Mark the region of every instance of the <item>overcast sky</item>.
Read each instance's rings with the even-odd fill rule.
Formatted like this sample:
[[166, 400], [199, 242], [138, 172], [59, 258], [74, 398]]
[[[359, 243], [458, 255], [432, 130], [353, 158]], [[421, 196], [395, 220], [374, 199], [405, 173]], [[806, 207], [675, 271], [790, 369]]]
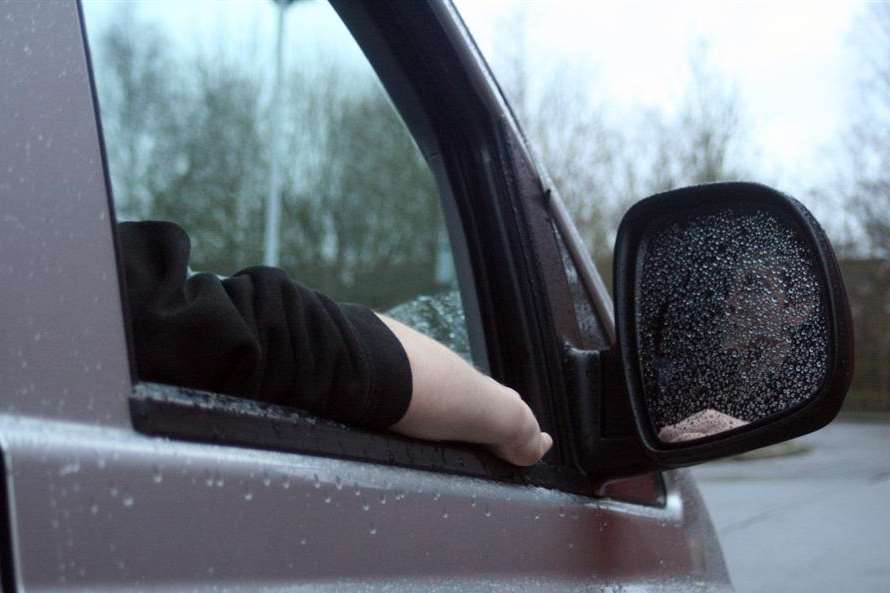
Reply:
[[[496, 63], [497, 53], [512, 49], [504, 46], [504, 23], [519, 5], [526, 13], [524, 34], [526, 51], [534, 55], [533, 64], [571, 63], [574, 71], [591, 76], [591, 98], [615, 112], [648, 106], [671, 110], [683, 93], [690, 51], [695, 44], [706, 43], [712, 68], [737, 89], [745, 124], [750, 128], [749, 143], [755, 171], [763, 179], [798, 195], [829, 178], [831, 148], [845, 127], [856, 70], [850, 42], [851, 28], [863, 6], [863, 1], [741, 2], [542, 0], [457, 0], [457, 4], [483, 52]], [[261, 57], [271, 52], [275, 29], [275, 8], [270, 0], [154, 0], [127, 4], [125, 9], [157, 24], [189, 51], [210, 49], [236, 41], [243, 50]], [[288, 10], [287, 29], [293, 55], [307, 45], [329, 46], [356, 62], [363, 60], [343, 28], [332, 23], [330, 7], [316, 0], [297, 4]], [[88, 30], [96, 30], [121, 13], [119, 0], [85, 0]]]
[[[691, 48], [700, 42], [708, 46], [710, 66], [737, 90], [758, 171], [769, 180], [799, 194], [825, 178], [831, 149], [846, 125], [845, 113], [851, 106], [856, 70], [850, 42], [851, 29], [864, 4], [858, 1], [760, 2], [689, 1], [643, 2], [549, 0], [525, 2], [527, 52], [565, 62], [582, 62], [595, 78], [594, 94], [601, 93], [607, 105], [664, 107], [676, 104], [683, 92]], [[523, 0], [458, 0], [458, 5], [485, 54], [493, 55], [506, 49], [498, 45], [497, 20]]]

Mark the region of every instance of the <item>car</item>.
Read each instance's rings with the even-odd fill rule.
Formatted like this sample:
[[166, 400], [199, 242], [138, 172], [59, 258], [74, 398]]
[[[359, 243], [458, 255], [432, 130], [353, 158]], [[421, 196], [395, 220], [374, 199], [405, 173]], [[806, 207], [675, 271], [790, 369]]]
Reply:
[[[100, 98], [96, 47], [79, 2], [4, 2], [0, 4], [0, 58], [5, 74], [0, 100], [0, 195], [3, 352], [0, 433], [4, 483], [0, 493], [0, 583], [3, 591], [287, 591], [398, 590], [467, 591], [729, 591], [731, 586], [714, 527], [686, 466], [791, 438], [826, 424], [837, 413], [852, 372], [848, 311], [829, 243], [802, 205], [766, 187], [739, 182], [679, 190], [641, 201], [626, 217], [618, 236], [615, 306], [543, 165], [535, 160], [504, 97], [453, 6], [447, 0], [367, 2], [332, 0], [330, 4], [370, 63], [432, 174], [448, 239], [448, 260], [431, 282], [458, 288], [469, 356], [480, 369], [520, 392], [555, 442], [543, 463], [521, 470], [469, 445], [421, 442], [386, 433], [364, 432], [287, 408], [140, 380], [133, 358], [115, 234], [115, 194], [125, 191], [108, 166], [114, 137]], [[754, 322], [735, 332], [727, 357], [747, 356], [753, 373], [776, 373], [775, 349], [805, 339], [805, 383], [782, 384], [792, 395], [757, 418], [671, 443], [660, 437], [667, 426], [684, 432], [683, 415], [661, 415], [672, 396], [666, 373], [699, 373], [700, 360], [655, 337], [665, 294], [675, 298], [663, 275], [679, 262], [694, 272], [709, 263], [695, 259], [721, 232], [756, 222], [765, 243], [721, 248], [745, 258], [776, 241], [777, 269], [755, 261], [749, 268], [723, 268], [741, 292], [719, 297], [733, 302], [733, 318], [708, 317], [711, 297], [680, 292], [680, 318], [696, 310], [708, 321], [694, 332]], [[784, 298], [776, 283], [807, 295], [802, 309], [766, 323], [759, 316], [770, 306], [744, 294]], [[755, 320], [778, 331], [770, 347]], [[744, 303], [758, 308], [746, 318]], [[736, 391], [740, 377], [727, 373]], [[673, 261], [684, 248], [693, 255]]]

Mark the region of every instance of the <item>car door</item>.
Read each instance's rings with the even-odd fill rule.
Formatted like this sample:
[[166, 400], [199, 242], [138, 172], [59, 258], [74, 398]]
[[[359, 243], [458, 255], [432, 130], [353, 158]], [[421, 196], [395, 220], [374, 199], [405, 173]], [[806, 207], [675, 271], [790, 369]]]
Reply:
[[523, 395], [556, 442], [553, 451], [538, 466], [521, 471], [471, 447], [425, 443], [350, 429], [291, 410], [259, 405], [229, 397], [140, 382], [127, 350], [128, 332], [114, 234], [114, 192], [89, 58], [93, 39], [78, 3], [0, 3], [0, 60], [6, 73], [0, 101], [3, 250], [0, 260], [4, 309], [0, 435], [5, 473], [2, 578], [3, 590], [166, 591], [398, 590], [539, 591], [631, 588], [652, 591], [690, 587], [722, 591], [730, 586], [711, 525], [693, 484], [681, 471], [604, 485], [577, 467], [576, 405], [599, 405], [603, 392], [571, 374], [571, 352], [604, 347], [610, 340], [609, 302], [545, 173], [530, 159], [519, 129], [454, 9], [445, 2], [332, 2], [332, 6], [370, 62], [430, 168], [442, 209], [472, 357], [478, 366]]

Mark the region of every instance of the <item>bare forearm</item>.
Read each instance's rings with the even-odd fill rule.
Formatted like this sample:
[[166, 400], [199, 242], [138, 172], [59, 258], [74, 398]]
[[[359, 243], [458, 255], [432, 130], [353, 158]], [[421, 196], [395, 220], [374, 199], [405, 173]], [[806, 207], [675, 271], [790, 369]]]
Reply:
[[495, 454], [517, 465], [530, 465], [539, 460], [552, 444], [551, 436], [541, 432], [538, 423], [530, 409], [515, 391], [479, 372], [457, 355], [444, 346], [407, 326], [384, 316], [380, 316], [402, 344], [407, 354], [411, 368], [413, 384], [411, 402], [405, 416], [390, 429], [407, 436], [430, 440], [454, 440], [487, 445]]

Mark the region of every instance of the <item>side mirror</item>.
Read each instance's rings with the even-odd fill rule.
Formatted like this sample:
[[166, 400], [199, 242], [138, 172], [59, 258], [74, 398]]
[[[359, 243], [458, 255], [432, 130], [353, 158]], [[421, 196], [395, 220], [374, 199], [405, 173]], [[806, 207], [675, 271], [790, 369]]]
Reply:
[[828, 239], [814, 218], [799, 202], [765, 186], [748, 183], [718, 183], [670, 191], [641, 200], [629, 210], [619, 226], [614, 263], [617, 349], [604, 358], [602, 373], [620, 375], [624, 394], [607, 393], [606, 398], [626, 398], [635, 431], [636, 452], [624, 452], [624, 467], [674, 468], [747, 451], [799, 436], [824, 426], [836, 416], [848, 389], [853, 369], [853, 342], [849, 308], [836, 259]]

